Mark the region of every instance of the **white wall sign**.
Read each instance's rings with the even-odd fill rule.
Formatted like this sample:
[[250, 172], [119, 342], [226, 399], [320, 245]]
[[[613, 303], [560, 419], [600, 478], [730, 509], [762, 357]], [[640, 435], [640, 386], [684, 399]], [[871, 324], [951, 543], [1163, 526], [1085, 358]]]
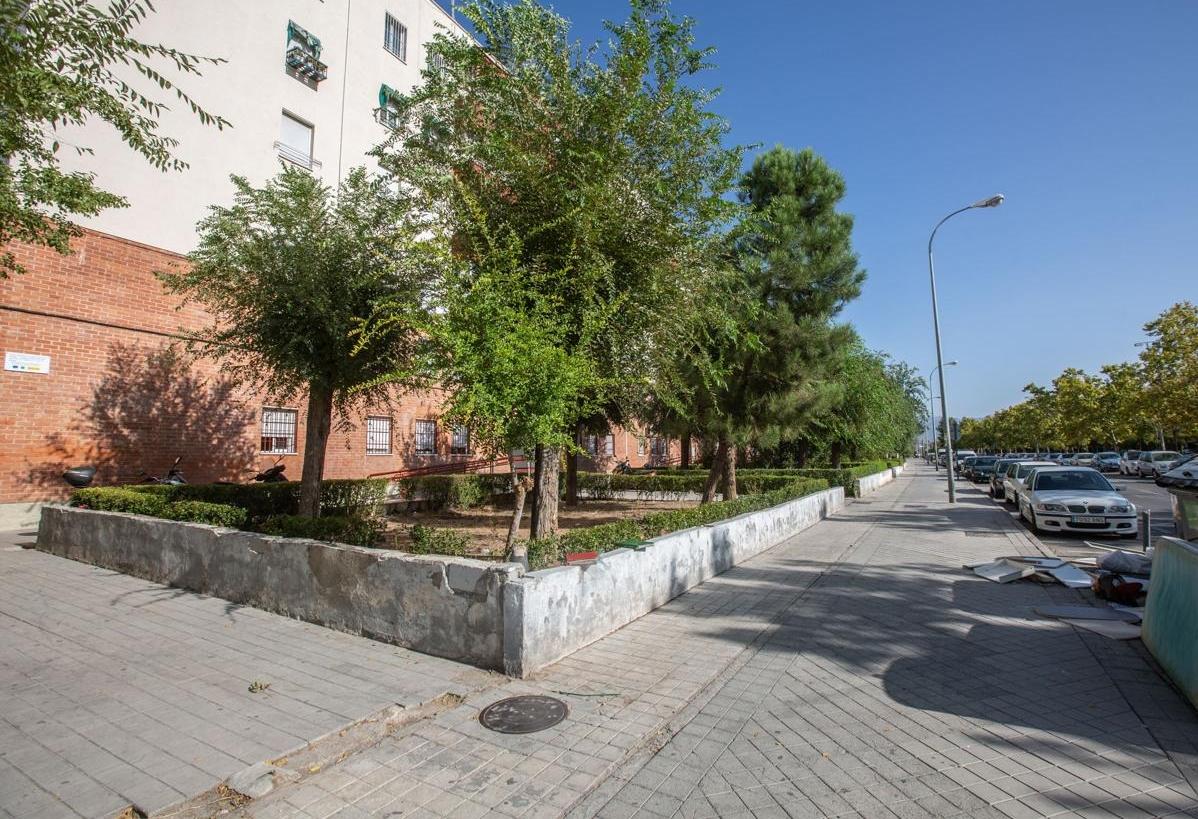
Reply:
[[48, 356], [5, 351], [4, 370], [6, 371], [41, 374], [49, 374], [52, 359]]

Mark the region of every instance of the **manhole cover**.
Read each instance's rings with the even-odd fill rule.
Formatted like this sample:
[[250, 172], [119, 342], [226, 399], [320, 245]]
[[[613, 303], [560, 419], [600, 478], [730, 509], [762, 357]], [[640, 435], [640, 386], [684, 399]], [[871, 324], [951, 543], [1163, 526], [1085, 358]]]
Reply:
[[541, 731], [559, 723], [568, 715], [568, 707], [565, 702], [551, 697], [538, 695], [527, 695], [504, 699], [487, 706], [479, 715], [480, 722], [484, 727], [501, 733], [522, 734]]

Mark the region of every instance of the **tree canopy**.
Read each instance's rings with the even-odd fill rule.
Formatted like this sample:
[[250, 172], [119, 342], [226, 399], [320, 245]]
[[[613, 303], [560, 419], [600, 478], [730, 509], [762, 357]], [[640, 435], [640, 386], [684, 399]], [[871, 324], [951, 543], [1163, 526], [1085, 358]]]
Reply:
[[[213, 317], [213, 325], [195, 335], [195, 350], [220, 361], [225, 375], [283, 402], [307, 392], [308, 408], [300, 512], [313, 516], [319, 513], [319, 487], [333, 408], [345, 413], [358, 404], [387, 401], [389, 384], [415, 386], [426, 383], [427, 357], [424, 317], [430, 288], [428, 255], [417, 238], [422, 226], [398, 205], [385, 182], [359, 168], [351, 171], [336, 192], [305, 171], [287, 165], [277, 177], [258, 188], [235, 176], [233, 204], [213, 207], [198, 227], [199, 241], [186, 266], [159, 274], [169, 290], [203, 304]], [[387, 320], [373, 325], [369, 334], [362, 333], [364, 322], [385, 309]]]
[[[133, 30], [154, 8], [148, 0], [123, 0], [103, 6], [78, 0], [0, 0], [0, 156], [8, 160], [0, 163], [0, 248], [12, 241], [48, 246], [63, 254], [79, 231], [72, 219], [128, 204], [123, 198], [96, 185], [94, 174], [60, 168], [62, 150], [93, 153], [88, 145], [66, 148], [56, 134], [65, 126], [80, 126], [92, 117], [110, 124], [129, 147], [160, 170], [180, 170], [188, 165], [173, 154], [178, 142], [161, 131], [158, 121], [169, 103], [147, 95], [138, 86], [146, 86], [189, 109], [201, 122], [223, 128], [230, 123], [198, 106], [160, 67], [164, 64], [180, 75], [199, 75], [202, 67], [223, 61], [185, 53], [161, 44], [145, 43], [133, 36]], [[10, 251], [0, 253], [0, 278], [23, 271]]]

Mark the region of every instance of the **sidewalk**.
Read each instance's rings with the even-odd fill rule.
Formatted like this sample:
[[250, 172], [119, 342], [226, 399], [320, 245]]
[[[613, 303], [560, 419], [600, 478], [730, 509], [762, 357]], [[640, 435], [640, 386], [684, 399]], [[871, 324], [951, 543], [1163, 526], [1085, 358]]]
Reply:
[[[980, 494], [967, 489], [956, 507], [946, 505], [942, 486], [930, 471], [917, 467], [894, 484], [547, 669], [533, 681], [514, 681], [467, 698], [466, 702], [243, 808], [243, 816], [270, 817], [682, 816], [1198, 816], [1198, 715], [1158, 674], [1139, 642], [1119, 643], [1034, 616], [1035, 605], [1078, 602], [1080, 593], [1056, 586], [990, 584], [961, 570], [962, 562], [1015, 553], [1035, 553], [1038, 547]], [[490, 733], [476, 721], [481, 707], [517, 693], [546, 693], [568, 701], [572, 714], [556, 728], [522, 737]]]
[[[278, 757], [396, 705], [411, 709], [447, 693], [465, 695], [505, 679], [459, 664], [23, 548], [34, 536], [0, 533], [0, 817], [109, 817], [131, 804], [152, 813], [198, 795], [252, 764]], [[268, 687], [251, 692], [255, 681]]]

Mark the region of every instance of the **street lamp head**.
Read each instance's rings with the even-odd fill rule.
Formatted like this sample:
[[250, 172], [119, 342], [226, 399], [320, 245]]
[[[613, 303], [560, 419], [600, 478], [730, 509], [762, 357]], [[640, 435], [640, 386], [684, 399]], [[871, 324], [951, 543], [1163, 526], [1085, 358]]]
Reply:
[[959, 362], [957, 360], [953, 360], [948, 362], [947, 362], [943, 365], [946, 366], [953, 366], [958, 365]]
[[989, 198], [974, 203], [971, 207], [976, 208], [991, 208], [999, 206], [1004, 202], [1005, 198], [1003, 194], [997, 194]]

